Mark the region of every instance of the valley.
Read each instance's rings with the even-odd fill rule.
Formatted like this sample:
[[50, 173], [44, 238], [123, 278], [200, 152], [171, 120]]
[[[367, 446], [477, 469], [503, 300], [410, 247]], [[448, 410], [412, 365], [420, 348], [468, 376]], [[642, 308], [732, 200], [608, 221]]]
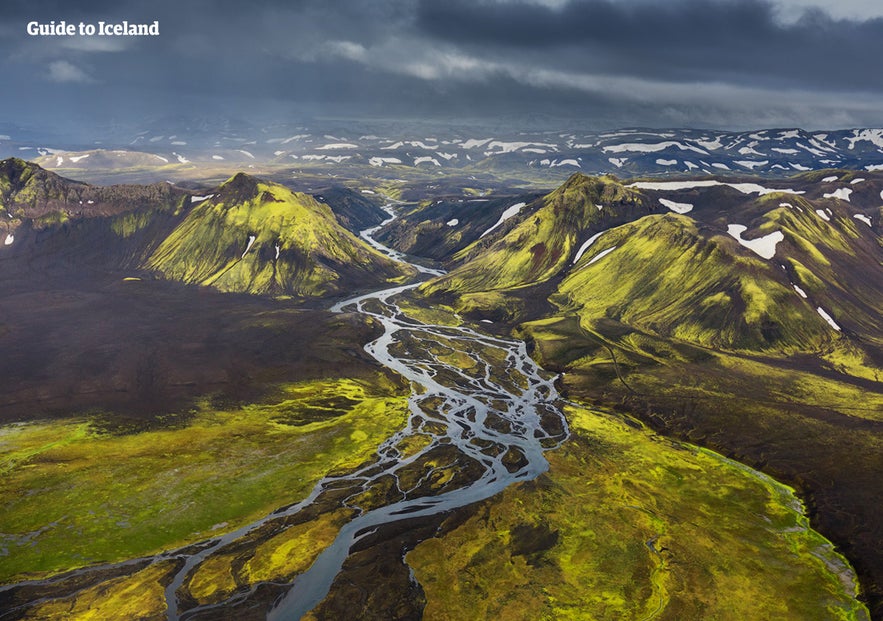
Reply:
[[[155, 619], [334, 619], [351, 613], [369, 619], [578, 618], [879, 618], [883, 596], [883, 525], [875, 514], [881, 488], [883, 248], [883, 173], [872, 170], [874, 155], [861, 172], [826, 169], [781, 178], [746, 176], [650, 179], [574, 174], [549, 187], [548, 177], [494, 170], [475, 188], [460, 172], [365, 180], [336, 161], [314, 171], [347, 177], [305, 193], [318, 178], [273, 168], [264, 179], [238, 173], [218, 180], [210, 167], [189, 174], [190, 184], [157, 183], [155, 191], [76, 185], [19, 159], [4, 161], [2, 231], [13, 242], [0, 249], [4, 303], [0, 308], [2, 459], [6, 476], [0, 520], [0, 619], [85, 618], [115, 614]], [[85, 177], [120, 180], [118, 171], [98, 167]], [[551, 147], [528, 141], [515, 151]], [[822, 140], [799, 134], [786, 140]]]

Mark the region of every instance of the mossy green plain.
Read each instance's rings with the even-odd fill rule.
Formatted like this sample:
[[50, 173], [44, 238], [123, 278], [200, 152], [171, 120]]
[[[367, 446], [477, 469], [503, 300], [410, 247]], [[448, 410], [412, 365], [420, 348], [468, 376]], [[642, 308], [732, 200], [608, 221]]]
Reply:
[[810, 530], [793, 491], [769, 478], [708, 451], [662, 439], [632, 422], [580, 407], [568, 407], [572, 436], [561, 449], [547, 453], [551, 469], [534, 482], [516, 485], [480, 506], [471, 519], [442, 537], [419, 544], [406, 558], [428, 597], [424, 617], [427, 621], [485, 618], [528, 619], [844, 619], [868, 619], [868, 612], [856, 598], [855, 585], [846, 563], [823, 537]]
[[3, 479], [0, 497], [5, 508], [0, 517], [3, 553], [0, 557], [0, 580], [6, 582], [44, 575], [94, 563], [135, 558], [196, 541], [252, 521], [285, 504], [304, 498], [317, 480], [331, 471], [346, 471], [370, 459], [379, 443], [403, 426], [407, 413], [407, 399], [362, 382], [344, 379], [285, 385], [274, 403], [255, 404], [229, 410], [214, 410], [207, 403], [193, 412], [185, 423], [158, 430], [119, 435], [96, 432], [92, 421], [47, 421], [3, 427], [0, 451]]

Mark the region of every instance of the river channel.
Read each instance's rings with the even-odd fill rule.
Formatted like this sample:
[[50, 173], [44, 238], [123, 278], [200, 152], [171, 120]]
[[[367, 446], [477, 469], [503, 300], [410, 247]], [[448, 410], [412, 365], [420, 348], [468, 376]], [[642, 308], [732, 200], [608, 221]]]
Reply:
[[[50, 590], [62, 589], [68, 597], [113, 575], [123, 575], [139, 568], [161, 564], [171, 569], [164, 580], [167, 620], [227, 618], [237, 606], [249, 606], [252, 616], [261, 605], [270, 621], [296, 621], [324, 600], [354, 545], [388, 525], [404, 520], [438, 515], [490, 498], [516, 482], [534, 479], [549, 468], [543, 452], [559, 445], [569, 435], [552, 378], [541, 370], [529, 356], [524, 342], [493, 336], [464, 325], [433, 325], [416, 320], [403, 309], [402, 300], [419, 282], [362, 295], [336, 304], [331, 311], [363, 314], [383, 328], [381, 336], [364, 347], [381, 365], [404, 377], [411, 384], [407, 425], [378, 447], [376, 458], [356, 471], [323, 478], [303, 501], [280, 509], [248, 525], [209, 540], [147, 558], [77, 570], [58, 577], [6, 586], [0, 590], [19, 589], [33, 590], [41, 600]], [[212, 602], [199, 604], [189, 595], [188, 584], [203, 563], [224, 556], [246, 557], [270, 534], [277, 534], [317, 513], [343, 508], [353, 517], [341, 527], [335, 539], [292, 584], [257, 582]], [[396, 216], [388, 205], [389, 220], [360, 234], [367, 242], [394, 260], [407, 263], [405, 257], [375, 241], [372, 235]], [[409, 263], [427, 278], [442, 272]], [[277, 594], [268, 601], [266, 588]]]

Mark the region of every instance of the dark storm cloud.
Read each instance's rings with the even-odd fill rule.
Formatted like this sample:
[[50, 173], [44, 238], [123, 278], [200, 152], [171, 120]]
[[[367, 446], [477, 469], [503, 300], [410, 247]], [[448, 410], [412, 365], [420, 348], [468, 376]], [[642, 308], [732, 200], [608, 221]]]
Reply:
[[571, 1], [558, 8], [523, 2], [505, 3], [419, 0], [416, 26], [427, 35], [493, 54], [519, 54], [526, 51], [551, 56], [558, 50], [568, 50], [570, 59], [556, 61], [559, 66], [591, 68], [604, 71], [687, 80], [733, 78], [745, 83], [762, 83], [774, 78], [790, 85], [804, 84], [827, 90], [844, 86], [863, 90], [883, 88], [883, 73], [871, 70], [874, 59], [883, 57], [883, 19], [862, 22], [835, 20], [818, 10], [808, 11], [795, 23], [781, 23], [771, 3], [760, 0], [668, 0], [664, 2], [615, 2], [608, 0]]
[[[820, 12], [806, 13], [797, 21], [781, 22], [772, 3], [759, 0], [667, 0], [499, 1], [433, 0], [267, 0], [247, 3], [236, 0], [188, 0], [145, 3], [133, 0], [47, 1], [6, 0], [0, 14], [0, 46], [7, 96], [0, 99], [0, 112], [6, 120], [30, 118], [87, 127], [112, 119], [126, 122], [171, 113], [282, 117], [320, 115], [432, 117], [438, 119], [568, 117], [590, 125], [683, 125], [737, 127], [767, 125], [835, 126], [883, 123], [883, 75], [872, 67], [883, 54], [883, 20], [838, 21]], [[27, 21], [79, 21], [160, 21], [162, 35], [156, 39], [36, 38], [24, 34]]]

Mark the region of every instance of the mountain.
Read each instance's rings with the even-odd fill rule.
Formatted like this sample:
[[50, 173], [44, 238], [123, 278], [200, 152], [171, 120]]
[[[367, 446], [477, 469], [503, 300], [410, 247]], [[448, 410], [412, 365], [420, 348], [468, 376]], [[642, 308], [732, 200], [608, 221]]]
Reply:
[[565, 127], [557, 131], [501, 130], [430, 126], [402, 123], [394, 125], [332, 122], [259, 127], [240, 122], [226, 124], [176, 118], [167, 128], [151, 123], [140, 131], [111, 133], [97, 141], [102, 149], [112, 149], [101, 156], [95, 145], [61, 144], [47, 136], [43, 141], [53, 147], [34, 146], [34, 136], [13, 133], [0, 143], [0, 152], [42, 156], [40, 163], [50, 168], [96, 170], [103, 167], [118, 168], [120, 161], [132, 160], [133, 165], [161, 167], [180, 165], [211, 170], [220, 167], [268, 166], [306, 171], [334, 169], [334, 173], [356, 178], [401, 179], [403, 175], [436, 180], [448, 175], [463, 175], [464, 186], [483, 176], [539, 181], [562, 180], [576, 171], [594, 175], [615, 174], [622, 176], [655, 175], [677, 176], [710, 174], [780, 176], [825, 168], [839, 168], [872, 171], [883, 168], [883, 129], [873, 128], [821, 131], [787, 128], [737, 132], [714, 130], [630, 128], [611, 131], [580, 131]]
[[543, 194], [535, 193], [467, 199], [452, 197], [420, 201], [416, 207], [400, 214], [396, 219], [378, 233], [377, 238], [382, 242], [409, 254], [443, 261], [463, 248], [481, 238], [486, 231], [492, 228], [507, 210], [518, 204], [531, 204]]
[[63, 178], [36, 165], [16, 158], [0, 161], [0, 237], [5, 242], [0, 248], [0, 260], [20, 260], [24, 269], [48, 269], [56, 271], [79, 265], [101, 266], [106, 269], [134, 268], [138, 266], [169, 231], [189, 201], [188, 192], [169, 184], [94, 186]]
[[[202, 196], [167, 184], [95, 186], [69, 180], [17, 158], [0, 161], [0, 261], [16, 261], [19, 271], [43, 270], [73, 272], [84, 266], [110, 271], [132, 270], [157, 273], [169, 279], [192, 284], [210, 285], [222, 291], [311, 297], [338, 295], [401, 280], [413, 274], [411, 270], [387, 259], [342, 227], [328, 205], [277, 184], [261, 181], [240, 173]], [[332, 189], [330, 193], [346, 222], [378, 222], [385, 212], [345, 190]]]
[[313, 197], [329, 206], [340, 224], [352, 233], [357, 234], [362, 230], [376, 226], [385, 220], [389, 218], [389, 214], [363, 193], [358, 193], [346, 187], [338, 186], [330, 186], [311, 193]]
[[116, 171], [131, 169], [173, 167], [187, 163], [181, 161], [173, 155], [161, 155], [147, 152], [125, 149], [108, 150], [102, 149], [91, 150], [55, 152], [40, 156], [34, 159], [34, 163], [42, 167], [57, 170], [71, 171], [97, 169]]
[[412, 274], [411, 270], [388, 259], [362, 242], [338, 223], [329, 207], [309, 195], [293, 192], [281, 185], [263, 182], [239, 172], [209, 195], [192, 197], [197, 204], [148, 259], [145, 266], [173, 279], [188, 283], [210, 285], [221, 290], [311, 297], [334, 294], [400, 280]]
[[95, 186], [63, 178], [32, 163], [16, 158], [0, 161], [0, 205], [9, 219], [16, 220], [25, 219], [37, 223], [81, 217], [113, 216], [128, 211], [133, 211], [165, 202], [177, 204], [183, 200], [186, 192], [165, 183], [142, 185]]
[[487, 291], [522, 287], [546, 281], [567, 266], [582, 235], [587, 232], [648, 214], [654, 207], [638, 193], [625, 187], [616, 180], [575, 175], [559, 189], [531, 204], [515, 203], [503, 213], [493, 227], [486, 229], [480, 238], [453, 255], [453, 260], [460, 263], [456, 268], [424, 289], [429, 293], [441, 289], [449, 289], [461, 292]]
[[561, 372], [561, 388], [571, 399], [629, 413], [661, 431], [710, 447], [796, 486], [809, 505], [814, 526], [839, 545], [858, 570], [875, 614], [883, 614], [883, 537], [878, 518], [879, 497], [883, 496], [883, 463], [877, 457], [883, 436], [883, 193], [883, 175], [829, 170], [776, 180], [711, 177], [673, 181], [624, 181], [574, 175], [560, 188], [510, 213], [510, 217], [482, 238], [443, 257], [451, 270], [420, 287], [428, 303], [446, 305], [470, 319], [491, 321], [529, 341], [534, 356], [546, 369]]
[[823, 181], [809, 175], [783, 188], [781, 183], [726, 182], [714, 179], [678, 182], [640, 182], [625, 184], [613, 178], [593, 178], [578, 174], [545, 197], [515, 211], [492, 232], [447, 257], [454, 269], [421, 287], [427, 296], [447, 292], [462, 300], [478, 294], [511, 293], [547, 282], [557, 290], [550, 300], [586, 319], [600, 317], [703, 346], [753, 350], [814, 351], [831, 337], [831, 314], [854, 334], [883, 334], [883, 325], [876, 310], [883, 301], [868, 282], [883, 286], [878, 238], [881, 216], [879, 207], [861, 207], [879, 202], [882, 180], [830, 175]]

